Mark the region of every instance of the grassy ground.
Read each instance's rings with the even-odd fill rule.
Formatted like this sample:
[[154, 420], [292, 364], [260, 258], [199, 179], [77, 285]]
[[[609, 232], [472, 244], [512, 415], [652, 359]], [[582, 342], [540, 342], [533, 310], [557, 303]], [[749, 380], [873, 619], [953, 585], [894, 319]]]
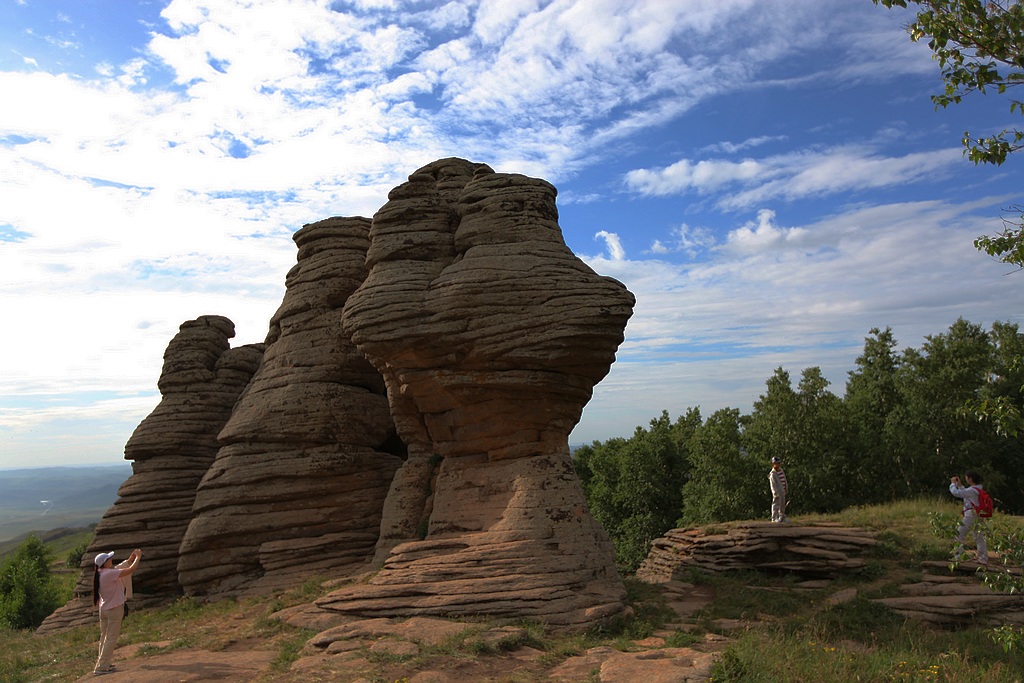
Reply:
[[[304, 643], [313, 633], [290, 627], [267, 617], [281, 607], [310, 601], [309, 592], [304, 588], [273, 599], [227, 600], [205, 605], [185, 598], [165, 607], [134, 611], [124, 621], [118, 645], [144, 644], [142, 654], [178, 649], [197, 648], [213, 651], [223, 651], [240, 645], [257, 644], [259, 649], [277, 649], [280, 668], [286, 668]], [[74, 681], [91, 669], [95, 661], [99, 625], [76, 628], [56, 635], [38, 636], [29, 631], [8, 631], [0, 634], [0, 681], [7, 683], [33, 683], [37, 681]]]
[[[796, 518], [794, 524], [829, 521], [875, 529], [881, 540], [864, 573], [835, 581], [827, 590], [801, 591], [792, 577], [755, 574], [709, 575], [694, 573], [684, 579], [715, 585], [717, 599], [696, 616], [689, 630], [679, 630], [669, 637], [666, 646], [682, 647], [722, 628], [720, 619], [742, 620], [744, 628], [728, 632], [732, 638], [713, 674], [714, 683], [757, 681], [784, 683], [925, 681], [1007, 683], [1024, 681], [1024, 654], [1003, 652], [986, 627], [943, 630], [906, 620], [869, 600], [897, 593], [898, 586], [921, 578], [921, 560], [947, 560], [951, 539], [934, 535], [928, 516], [956, 511], [948, 502], [923, 500], [847, 510], [837, 515]], [[269, 618], [278, 608], [310, 602], [322, 592], [319, 581], [311, 580], [299, 589], [276, 597], [202, 604], [184, 599], [166, 607], [133, 612], [124, 625], [120, 645], [147, 643], [145, 653], [192, 647], [215, 651], [250, 647], [277, 651], [274, 670], [265, 680], [284, 679], [311, 632], [296, 629]], [[555, 634], [536, 624], [526, 624], [526, 632], [517, 642], [485, 647], [468, 637], [456, 638], [442, 647], [426, 648], [414, 660], [404, 662], [406, 670], [436, 666], [440, 659], [491, 658], [507, 647], [523, 644], [543, 651], [538, 670], [507, 679], [507, 683], [533, 683], [547, 680], [543, 670], [600, 644], [622, 649], [676, 621], [657, 588], [629, 580], [627, 584], [636, 617], [603, 629], [574, 634]], [[27, 632], [0, 632], [0, 682], [72, 681], [92, 667], [98, 628], [86, 627], [42, 638]], [[856, 587], [859, 597], [841, 605], [829, 606], [826, 598], [840, 588]], [[393, 663], [383, 658], [371, 679], [392, 683]]]
[[[709, 629], [718, 617], [738, 618], [751, 622], [724, 652], [712, 678], [717, 683], [735, 682], [808, 683], [826, 681], [919, 681], [1013, 683], [1024, 681], [1024, 652], [1005, 653], [987, 628], [940, 629], [905, 619], [870, 600], [895, 595], [899, 585], [920, 579], [922, 560], [949, 560], [952, 534], [937, 536], [933, 527], [944, 533], [944, 524], [933, 524], [932, 519], [952, 519], [957, 507], [945, 501], [917, 500], [872, 507], [852, 508], [836, 515], [794, 518], [796, 524], [827, 521], [874, 529], [881, 541], [863, 574], [840, 581], [829, 592], [848, 584], [859, 592], [853, 601], [828, 607], [824, 593], [788, 594], [748, 588], [754, 586], [781, 587], [791, 580], [758, 576], [704, 577], [716, 585], [719, 598], [699, 616]], [[1021, 525], [1022, 520], [1003, 518], [1003, 522]]]

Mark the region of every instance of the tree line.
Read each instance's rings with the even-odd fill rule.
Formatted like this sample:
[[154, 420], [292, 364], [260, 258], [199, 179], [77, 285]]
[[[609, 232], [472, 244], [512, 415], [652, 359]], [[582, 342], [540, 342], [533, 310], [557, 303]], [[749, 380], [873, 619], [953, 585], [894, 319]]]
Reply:
[[575, 449], [574, 462], [592, 512], [612, 536], [620, 571], [633, 572], [648, 553], [652, 541], [671, 528], [741, 519], [766, 519], [770, 504], [767, 477], [771, 456], [782, 457], [790, 488], [789, 514], [835, 512], [849, 506], [876, 504], [925, 495], [948, 495], [949, 477], [970, 468], [984, 474], [986, 487], [1003, 513], [1024, 513], [1024, 491], [1019, 473], [1024, 470], [1024, 443], [1020, 417], [1024, 394], [1024, 338], [1016, 324], [995, 322], [989, 330], [960, 318], [944, 333], [926, 337], [921, 347], [898, 350], [891, 328], [871, 329], [841, 397], [832, 392], [819, 367], [805, 368], [795, 386], [789, 372], [780, 366], [766, 382], [766, 388], [747, 415], [734, 408], [722, 408], [704, 419], [698, 407], [690, 407], [673, 422], [667, 410], [628, 438], [615, 438]]

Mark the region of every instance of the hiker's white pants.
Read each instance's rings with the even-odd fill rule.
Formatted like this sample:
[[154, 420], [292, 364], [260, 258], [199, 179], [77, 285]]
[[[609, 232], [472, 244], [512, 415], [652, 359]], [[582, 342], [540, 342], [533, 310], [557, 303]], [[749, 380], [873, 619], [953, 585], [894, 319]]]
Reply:
[[[957, 530], [955, 538], [957, 542], [956, 554], [958, 557], [963, 554], [967, 541], [968, 532], [974, 527], [978, 519], [976, 510], [971, 509], [964, 511], [962, 520]], [[980, 528], [974, 528], [974, 534], [977, 551], [977, 561], [982, 564], [987, 564], [988, 560], [988, 555], [987, 542]]]
[[786, 520], [785, 510], [786, 506], [786, 500], [784, 495], [777, 495], [772, 498], [771, 517], [772, 522], [782, 522]]

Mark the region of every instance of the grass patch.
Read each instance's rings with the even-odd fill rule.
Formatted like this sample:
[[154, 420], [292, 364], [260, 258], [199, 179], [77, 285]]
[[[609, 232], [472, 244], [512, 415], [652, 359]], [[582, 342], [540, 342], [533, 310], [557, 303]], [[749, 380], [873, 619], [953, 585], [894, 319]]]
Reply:
[[806, 630], [789, 634], [755, 630], [744, 632], [726, 650], [712, 671], [712, 678], [716, 683], [745, 682], [784, 683], [814, 681], [943, 681], [950, 682], [984, 680], [988, 683], [1018, 683], [1024, 673], [1019, 664], [997, 656], [983, 639], [979, 640], [976, 633], [949, 634], [936, 632], [909, 623], [896, 633], [896, 639], [888, 642], [878, 638], [873, 646], [853, 640], [834, 640], [829, 633], [810, 627]]
[[[869, 555], [868, 569], [846, 580], [834, 581], [832, 590], [844, 585], [856, 586], [859, 596], [848, 602], [832, 606], [822, 603], [822, 594], [810, 594], [801, 605], [782, 599], [775, 603], [749, 587], [784, 584], [770, 577], [755, 579], [738, 575], [702, 578], [715, 585], [718, 597], [705, 611], [705, 626], [717, 617], [760, 618], [756, 624], [738, 634], [719, 659], [711, 675], [716, 683], [733, 682], [880, 681], [956, 681], [983, 680], [989, 683], [1018, 683], [1024, 679], [1024, 658], [1003, 651], [989, 628], [972, 626], [947, 630], [903, 618], [870, 599], [898, 594], [900, 585], [920, 581], [922, 561], [948, 561], [952, 540], [949, 522], [957, 517], [959, 506], [947, 500], [926, 498], [883, 505], [851, 508], [834, 515], [802, 516], [795, 523], [833, 522], [876, 530], [879, 543]], [[1005, 523], [1015, 525], [1020, 519], [1006, 518]]]

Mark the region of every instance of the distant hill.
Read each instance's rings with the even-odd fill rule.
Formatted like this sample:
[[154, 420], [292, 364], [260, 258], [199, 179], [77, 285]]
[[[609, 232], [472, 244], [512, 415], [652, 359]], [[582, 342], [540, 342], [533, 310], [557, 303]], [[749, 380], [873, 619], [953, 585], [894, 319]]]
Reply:
[[131, 465], [127, 462], [119, 465], [50, 467], [0, 470], [0, 541], [5, 541], [32, 531], [44, 531], [65, 527], [85, 527], [98, 522], [109, 507], [116, 501], [118, 488], [132, 473]]
[[35, 530], [7, 540], [0, 540], [0, 562], [5, 560], [16, 551], [21, 544], [31, 535], [37, 536], [47, 547], [53, 555], [54, 562], [53, 571], [64, 572], [64, 562], [69, 551], [83, 541], [91, 540], [94, 532], [94, 525], [88, 527], [74, 528], [59, 528], [42, 531]]

